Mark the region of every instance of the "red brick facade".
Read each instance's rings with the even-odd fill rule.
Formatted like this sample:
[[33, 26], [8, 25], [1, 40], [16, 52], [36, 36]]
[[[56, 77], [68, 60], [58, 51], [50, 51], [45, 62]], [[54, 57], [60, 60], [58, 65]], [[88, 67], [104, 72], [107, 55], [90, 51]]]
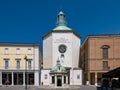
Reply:
[[95, 35], [97, 36], [88, 36], [81, 46], [80, 52], [81, 50], [80, 57], [81, 55], [80, 62], [80, 66], [83, 70], [84, 74], [83, 77], [84, 75], [84, 83], [85, 85], [87, 81], [91, 82], [89, 83], [93, 85], [98, 85], [100, 82], [102, 74], [109, 71], [114, 69], [118, 67], [120, 67], [120, 35], [97, 35], [99, 36]]

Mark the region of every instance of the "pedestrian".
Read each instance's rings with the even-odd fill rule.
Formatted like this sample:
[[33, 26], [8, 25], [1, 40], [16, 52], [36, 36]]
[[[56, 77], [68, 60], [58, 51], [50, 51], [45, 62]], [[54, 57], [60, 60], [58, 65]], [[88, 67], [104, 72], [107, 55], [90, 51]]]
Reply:
[[6, 83], [6, 86], [9, 85], [9, 80], [7, 79], [5, 83]]

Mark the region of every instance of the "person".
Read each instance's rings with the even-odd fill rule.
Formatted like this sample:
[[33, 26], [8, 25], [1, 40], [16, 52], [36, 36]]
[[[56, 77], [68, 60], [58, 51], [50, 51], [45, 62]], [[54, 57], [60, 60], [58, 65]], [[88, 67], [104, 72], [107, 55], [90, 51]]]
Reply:
[[5, 85], [9, 85], [9, 80], [7, 79], [5, 83], [7, 84]]
[[43, 81], [42, 84], [43, 86]]
[[107, 90], [109, 86], [109, 80], [106, 78], [102, 78], [101, 81], [101, 89], [103, 90]]

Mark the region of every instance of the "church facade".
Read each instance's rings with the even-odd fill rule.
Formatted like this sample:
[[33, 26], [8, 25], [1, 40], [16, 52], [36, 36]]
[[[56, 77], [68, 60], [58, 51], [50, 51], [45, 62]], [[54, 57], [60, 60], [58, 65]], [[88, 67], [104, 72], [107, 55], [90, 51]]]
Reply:
[[60, 12], [59, 13], [57, 19], [57, 24], [55, 28], [43, 37], [43, 69], [41, 71], [41, 83], [44, 85], [48, 85], [56, 87], [63, 87], [71, 85], [82, 85], [82, 70], [78, 67], [79, 65], [80, 46], [80, 39], [81, 37], [79, 35], [66, 25], [65, 15], [62, 11]]

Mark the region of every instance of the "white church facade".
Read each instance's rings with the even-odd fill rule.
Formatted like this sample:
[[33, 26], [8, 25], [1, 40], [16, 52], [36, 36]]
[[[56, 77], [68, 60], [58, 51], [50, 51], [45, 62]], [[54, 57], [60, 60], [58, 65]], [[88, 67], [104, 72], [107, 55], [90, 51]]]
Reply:
[[57, 24], [55, 28], [44, 36], [43, 37], [43, 69], [41, 71], [41, 82], [43, 85], [47, 85], [57, 87], [63, 87], [71, 85], [82, 85], [82, 71], [79, 67], [80, 45], [80, 41], [81, 37], [75, 32], [71, 29], [72, 28], [67, 27], [65, 16], [65, 14], [61, 11], [60, 11], [57, 18]]

